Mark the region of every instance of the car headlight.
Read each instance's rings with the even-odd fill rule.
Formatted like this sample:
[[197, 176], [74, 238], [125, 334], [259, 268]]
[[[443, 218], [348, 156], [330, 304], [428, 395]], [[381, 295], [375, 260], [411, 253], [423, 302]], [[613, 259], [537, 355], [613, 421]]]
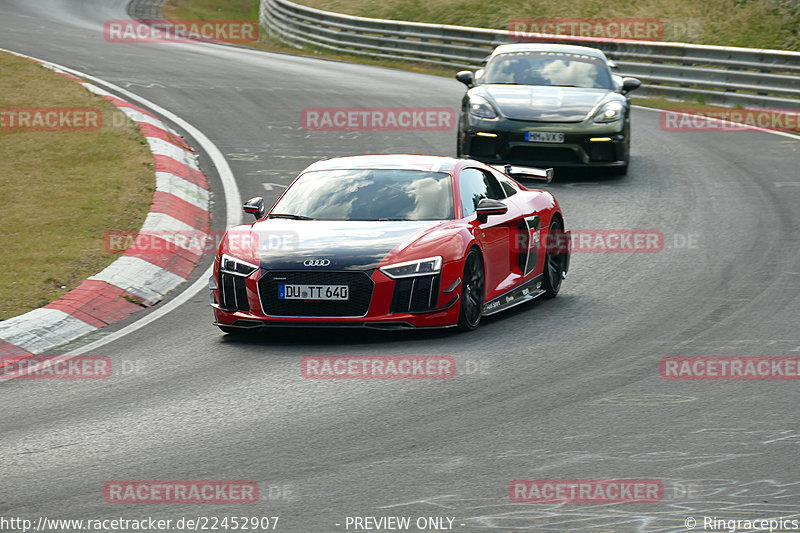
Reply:
[[258, 267], [236, 258], [223, 254], [220, 260], [220, 270], [228, 273], [245, 277], [253, 273]]
[[381, 267], [380, 271], [393, 279], [438, 274], [441, 270], [443, 258], [438, 256]]
[[469, 97], [469, 112], [473, 115], [482, 118], [489, 119], [493, 119], [497, 118], [497, 114], [489, 102], [481, 96], [474, 95]]
[[624, 107], [620, 102], [612, 101], [603, 105], [595, 115], [594, 122], [599, 123], [609, 123], [622, 119]]

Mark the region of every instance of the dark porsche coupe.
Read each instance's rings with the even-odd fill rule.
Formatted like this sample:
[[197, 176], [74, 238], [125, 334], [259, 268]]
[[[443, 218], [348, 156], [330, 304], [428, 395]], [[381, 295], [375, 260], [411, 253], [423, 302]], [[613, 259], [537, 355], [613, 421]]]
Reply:
[[468, 157], [490, 163], [513, 163], [526, 165], [564, 167], [577, 166], [608, 167], [620, 174], [627, 172], [630, 155], [630, 100], [627, 94], [641, 85], [638, 79], [620, 77], [612, 72], [608, 58], [599, 49], [559, 44], [520, 43], [498, 46], [487, 60], [485, 67], [475, 72], [462, 70], [455, 77], [469, 88], [463, 99], [458, 128], [457, 151], [459, 157]]

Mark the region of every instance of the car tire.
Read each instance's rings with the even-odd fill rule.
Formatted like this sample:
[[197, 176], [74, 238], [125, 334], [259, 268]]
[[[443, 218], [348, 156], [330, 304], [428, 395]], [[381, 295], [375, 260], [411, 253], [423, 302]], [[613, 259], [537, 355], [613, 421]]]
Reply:
[[480, 322], [483, 310], [485, 283], [485, 279], [482, 256], [477, 248], [472, 248], [465, 259], [461, 295], [458, 326], [461, 331], [470, 331], [476, 329]]
[[[567, 262], [567, 253], [561, 249], [560, 235], [563, 235], [564, 226], [561, 218], [557, 216], [552, 219], [547, 236], [547, 250], [545, 256], [542, 289], [545, 291], [544, 298], [555, 298], [560, 290], [561, 284], [564, 278]], [[557, 248], [552, 251], [551, 248]]]
[[460, 158], [465, 156], [463, 149], [464, 132], [462, 128], [462, 120], [463, 119], [459, 118], [457, 133], [456, 157]]
[[631, 145], [630, 130], [630, 126], [628, 121], [625, 128], [625, 154], [624, 165], [617, 167], [612, 167], [611, 171], [611, 175], [616, 176], [623, 176], [627, 174], [630, 160], [630, 149]]

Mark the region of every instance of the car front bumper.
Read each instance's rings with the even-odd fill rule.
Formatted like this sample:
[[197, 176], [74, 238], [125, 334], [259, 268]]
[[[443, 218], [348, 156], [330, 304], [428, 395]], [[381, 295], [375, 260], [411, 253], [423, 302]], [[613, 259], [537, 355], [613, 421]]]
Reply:
[[[457, 262], [444, 264], [440, 275], [398, 280], [390, 278], [378, 270], [338, 272], [317, 271], [312, 273], [299, 271], [276, 272], [262, 269], [246, 277], [236, 276], [223, 272], [221, 277], [217, 266], [209, 282], [211, 306], [214, 310], [214, 325], [246, 329], [265, 327], [340, 327], [386, 329], [431, 328], [451, 327], [458, 322], [461, 285], [459, 281], [463, 266]], [[277, 284], [305, 282], [309, 275], [315, 276], [314, 284], [347, 284], [351, 286], [351, 301], [342, 303], [307, 300], [288, 302], [278, 298]], [[356, 280], [352, 284], [343, 280], [343, 275]], [[356, 282], [361, 292], [356, 302]]]
[[[498, 120], [485, 120], [470, 116], [469, 125], [461, 132], [462, 152], [469, 157], [489, 163], [509, 163], [536, 166], [571, 167], [618, 167], [626, 164], [629, 143], [623, 121], [606, 124], [597, 124], [590, 121], [579, 123], [537, 123], [504, 119]], [[540, 132], [561, 133], [565, 136], [563, 143], [525, 141], [525, 132]]]

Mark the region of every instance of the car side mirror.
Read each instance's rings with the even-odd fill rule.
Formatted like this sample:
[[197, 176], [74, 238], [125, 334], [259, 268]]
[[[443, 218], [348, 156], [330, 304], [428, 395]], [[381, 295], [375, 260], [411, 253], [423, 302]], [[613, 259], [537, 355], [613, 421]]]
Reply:
[[265, 209], [264, 202], [262, 197], [253, 197], [243, 204], [243, 209], [245, 213], [252, 214], [257, 220], [263, 217], [265, 213]]
[[487, 222], [489, 216], [500, 215], [507, 213], [508, 209], [507, 205], [500, 201], [495, 199], [484, 198], [479, 201], [476, 209], [477, 217], [480, 222], [483, 223]]
[[640, 87], [642, 82], [636, 78], [629, 77], [625, 77], [622, 81], [622, 94], [626, 94]]
[[472, 88], [474, 85], [474, 79], [475, 81], [474, 72], [466, 70], [464, 71], [459, 71], [455, 76], [458, 81], [464, 84], [469, 88]]

